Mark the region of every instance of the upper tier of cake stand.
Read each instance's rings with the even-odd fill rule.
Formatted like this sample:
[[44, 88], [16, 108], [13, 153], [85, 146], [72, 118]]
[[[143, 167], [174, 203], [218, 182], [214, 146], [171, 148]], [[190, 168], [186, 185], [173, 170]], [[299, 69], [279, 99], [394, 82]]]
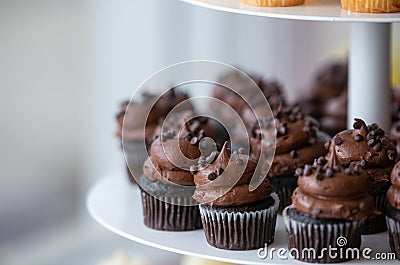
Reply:
[[280, 7], [266, 8], [254, 7], [241, 4], [239, 0], [182, 0], [183, 1], [195, 5], [217, 10], [235, 13], [242, 14], [275, 18], [314, 21], [325, 21], [356, 22], [383, 22], [387, 23], [396, 22], [400, 22], [400, 13], [378, 14], [361, 13], [349, 12], [341, 8], [340, 0], [306, 0], [304, 5], [292, 7]]

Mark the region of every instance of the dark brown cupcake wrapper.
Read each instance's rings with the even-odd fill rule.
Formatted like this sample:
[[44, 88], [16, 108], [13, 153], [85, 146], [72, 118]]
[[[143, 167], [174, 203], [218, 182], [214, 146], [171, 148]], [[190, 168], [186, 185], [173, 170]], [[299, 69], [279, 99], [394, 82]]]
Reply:
[[[286, 207], [282, 213], [285, 225], [288, 244], [288, 249], [297, 249], [299, 254], [295, 259], [305, 262], [316, 263], [337, 263], [347, 261], [351, 259], [351, 254], [349, 258], [344, 255], [340, 258], [340, 251], [341, 247], [346, 254], [346, 249], [351, 248], [360, 248], [361, 242], [361, 234], [365, 219], [350, 221], [343, 221], [336, 223], [330, 222], [322, 223], [314, 223], [314, 224], [298, 221], [287, 215], [287, 211], [289, 207]], [[322, 255], [321, 254], [322, 249], [330, 247], [333, 248], [338, 248], [337, 257], [333, 258], [326, 254]], [[314, 249], [316, 253], [316, 257], [310, 256], [309, 257], [306, 251], [302, 251], [306, 249]], [[343, 236], [347, 242], [345, 245], [338, 245], [338, 241], [342, 239]], [[306, 253], [303, 256], [302, 253]]]
[[285, 176], [277, 176], [270, 179], [272, 185], [273, 185], [274, 189], [278, 196], [280, 201], [279, 208], [278, 212], [281, 214], [284, 209], [288, 206], [292, 204], [292, 202], [291, 197], [293, 193], [297, 186], [297, 177], [293, 175], [289, 175]]
[[217, 248], [233, 250], [244, 250], [257, 249], [263, 247], [267, 244], [270, 245], [274, 240], [277, 213], [279, 205], [279, 199], [276, 193], [272, 193], [271, 196], [274, 200], [274, 204], [266, 209], [246, 212], [229, 212], [222, 209], [215, 209], [211, 207], [205, 207], [200, 204], [200, 210], [203, 226], [208, 243]]
[[388, 216], [386, 216], [387, 228], [388, 226], [389, 234], [389, 244], [392, 252], [395, 253], [396, 257], [396, 259], [400, 260], [400, 221], [398, 221]]
[[387, 205], [386, 193], [381, 192], [379, 193], [373, 194], [373, 195], [377, 209], [382, 212], [382, 214], [376, 215], [374, 214], [369, 216], [365, 222], [364, 229], [362, 234], [365, 235], [374, 234], [383, 232], [387, 230], [387, 227], [385, 217], [385, 213]]
[[199, 229], [202, 227], [199, 209], [197, 205], [191, 206], [181, 206], [189, 203], [192, 199], [191, 197], [187, 198], [177, 198], [175, 202], [173, 198], [167, 198], [171, 203], [156, 198], [142, 190], [141, 191], [142, 202], [143, 208], [144, 222], [147, 227], [158, 230], [173, 231], [185, 231]]
[[[141, 176], [143, 173], [143, 165], [148, 156], [147, 152], [138, 152], [138, 150], [142, 150], [143, 148], [143, 141], [135, 141], [131, 140], [133, 141], [124, 141], [124, 151], [126, 152], [125, 156], [127, 168], [127, 172], [128, 178], [129, 179], [131, 183], [137, 183], [137, 181], [135, 177]], [[135, 176], [133, 175], [136, 174]]]

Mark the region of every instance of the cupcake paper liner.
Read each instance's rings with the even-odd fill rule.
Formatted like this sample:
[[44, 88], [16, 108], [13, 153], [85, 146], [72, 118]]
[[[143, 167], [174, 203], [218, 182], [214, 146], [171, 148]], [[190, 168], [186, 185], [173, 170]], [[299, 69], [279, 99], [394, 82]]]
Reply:
[[304, 4], [305, 0], [241, 0], [242, 3], [248, 5], [254, 6], [269, 7], [278, 7], [291, 6], [300, 5]]
[[208, 243], [217, 248], [233, 250], [247, 250], [260, 248], [270, 244], [274, 241], [277, 212], [279, 205], [279, 199], [276, 193], [272, 193], [271, 196], [274, 201], [273, 205], [266, 209], [253, 211], [233, 212], [222, 209], [213, 209], [215, 208], [199, 205], [203, 226]]
[[[343, 262], [352, 259], [350, 254], [348, 258], [345, 254], [340, 255], [340, 252], [345, 253], [347, 248], [360, 248], [361, 242], [361, 233], [365, 218], [360, 220], [350, 221], [340, 220], [336, 223], [333, 221], [326, 219], [313, 219], [315, 223], [309, 223], [304, 220], [300, 221], [296, 220], [287, 214], [289, 207], [287, 207], [283, 212], [283, 216], [286, 229], [289, 250], [294, 249], [298, 250], [299, 255], [296, 256], [295, 259], [306, 262], [317, 263], [334, 263]], [[329, 248], [337, 248], [337, 257], [330, 257], [325, 249], [323, 256], [321, 253], [322, 249]], [[316, 256], [309, 255], [307, 251], [309, 249], [315, 250]], [[347, 242], [344, 245], [339, 243], [343, 242], [343, 236]]]
[[341, 0], [341, 4], [344, 9], [356, 12], [373, 13], [381, 13], [396, 12], [400, 12], [400, 0]]
[[[173, 231], [185, 231], [198, 229], [202, 227], [199, 209], [197, 205], [191, 206], [181, 206], [189, 203], [192, 199], [191, 197], [183, 198], [167, 198], [163, 201], [153, 196], [142, 190], [141, 191], [142, 202], [143, 208], [144, 222], [147, 227], [158, 230]], [[172, 202], [170, 203], [164, 201], [166, 201]]]
[[386, 193], [382, 192], [379, 193], [373, 194], [372, 194], [374, 198], [376, 205], [377, 209], [382, 212], [382, 214], [376, 215], [374, 214], [369, 216], [365, 222], [364, 229], [362, 234], [365, 235], [374, 234], [383, 232], [387, 230], [387, 227], [384, 213], [386, 210], [387, 204]]
[[388, 226], [389, 234], [389, 244], [392, 252], [395, 253], [396, 257], [396, 259], [400, 260], [400, 222], [395, 219], [388, 216], [386, 216], [387, 228]]
[[273, 185], [274, 189], [278, 196], [280, 201], [278, 212], [281, 214], [284, 209], [288, 206], [292, 204], [291, 196], [298, 185], [297, 184], [297, 177], [293, 175], [288, 175], [286, 176], [280, 176], [272, 177], [270, 180], [271, 184]]

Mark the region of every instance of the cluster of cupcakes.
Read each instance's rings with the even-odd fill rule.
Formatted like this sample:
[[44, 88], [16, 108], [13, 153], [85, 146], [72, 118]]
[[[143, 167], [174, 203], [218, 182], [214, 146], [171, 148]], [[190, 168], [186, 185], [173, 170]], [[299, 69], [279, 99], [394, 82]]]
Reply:
[[[339, 131], [331, 137], [321, 129], [318, 121], [305, 113], [299, 105], [289, 105], [285, 101], [280, 84], [255, 78], [260, 90], [271, 104], [272, 114], [264, 113], [257, 103], [251, 107], [236, 93], [217, 86], [213, 92], [214, 97], [229, 104], [239, 115], [248, 131], [249, 150], [239, 146], [232, 146], [230, 141], [236, 130], [229, 132], [213, 119], [195, 115], [194, 109], [187, 95], [173, 90], [160, 97], [150, 110], [146, 100], [155, 95], [145, 95], [143, 102], [123, 103], [118, 118], [119, 127], [118, 136], [123, 139], [124, 148], [135, 147], [140, 141], [145, 143], [146, 157], [139, 159], [137, 152], [131, 152], [136, 159], [128, 160], [128, 166], [141, 167], [143, 175], [135, 176], [140, 186], [145, 226], [156, 230], [183, 231], [203, 229], [208, 243], [217, 248], [233, 250], [245, 250], [261, 248], [274, 242], [277, 215], [281, 213], [284, 219], [289, 248], [302, 249], [314, 248], [318, 254], [329, 246], [340, 249], [359, 248], [361, 244], [361, 235], [378, 233], [390, 229], [390, 246], [400, 260], [400, 164], [395, 165], [397, 158], [397, 142], [376, 124], [367, 125], [362, 119], [355, 119], [352, 129]], [[298, 257], [301, 261], [325, 263], [343, 262], [348, 258], [317, 255], [315, 257]], [[246, 83], [234, 74], [227, 74], [224, 81], [242, 84], [240, 92], [247, 93]], [[232, 117], [224, 117], [217, 105], [210, 105], [210, 109], [221, 115], [221, 120], [232, 120]], [[346, 246], [338, 246], [339, 237], [347, 238]], [[139, 123], [138, 119], [144, 119], [143, 111], [150, 111], [146, 121]], [[345, 88], [337, 86], [335, 93], [340, 97]], [[252, 179], [261, 180], [256, 188], [251, 188]], [[340, 79], [343, 74], [331, 69], [336, 75], [334, 80]], [[171, 110], [178, 104], [182, 107], [170, 115]], [[138, 124], [145, 124], [145, 134], [140, 128]]]

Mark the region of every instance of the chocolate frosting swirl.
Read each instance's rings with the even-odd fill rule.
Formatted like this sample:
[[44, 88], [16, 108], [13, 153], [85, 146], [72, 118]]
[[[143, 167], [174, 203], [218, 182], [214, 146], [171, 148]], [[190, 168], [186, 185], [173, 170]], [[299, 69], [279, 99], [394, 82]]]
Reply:
[[343, 163], [359, 162], [363, 168], [383, 168], [394, 164], [397, 157], [396, 147], [396, 143], [387, 135], [383, 129], [379, 128], [377, 124], [366, 125], [364, 121], [356, 118], [352, 129], [343, 131], [335, 135], [333, 139], [331, 140], [329, 150], [335, 153], [340, 163], [345, 164]]
[[347, 168], [339, 166], [336, 161], [335, 153], [331, 153], [328, 161], [323, 157], [316, 159], [313, 165], [306, 165], [303, 169], [299, 168], [296, 172], [299, 176], [298, 183], [299, 187], [294, 192], [292, 196], [292, 207], [303, 213], [309, 214], [315, 218], [319, 218], [357, 220], [377, 212], [373, 198], [368, 192], [367, 187], [367, 177], [359, 165], [351, 165]]
[[[228, 145], [226, 141], [220, 153], [210, 154], [217, 158], [210, 164], [202, 166], [200, 160], [198, 170], [194, 175], [194, 180], [196, 185], [196, 189], [193, 198], [200, 203], [213, 206], [233, 206], [247, 204], [260, 201], [270, 196], [272, 192], [272, 186], [266, 177], [259, 187], [253, 191], [249, 191], [249, 184], [255, 172], [257, 166], [256, 162], [248, 157], [247, 155], [235, 152], [231, 153], [227, 146]], [[220, 190], [230, 186], [232, 181], [230, 177], [237, 172], [240, 172], [244, 167], [244, 172], [236, 184], [226, 193], [214, 200], [210, 202], [210, 198], [216, 198], [216, 194], [220, 194]], [[207, 186], [210, 188], [204, 189], [203, 186], [209, 184], [222, 175], [224, 173], [224, 180], [219, 186]], [[230, 159], [232, 160], [228, 169], [228, 164]], [[249, 161], [245, 164], [245, 160]]]
[[389, 189], [386, 196], [388, 201], [390, 205], [399, 210], [400, 210], [400, 162], [397, 162], [393, 169], [391, 173], [391, 179], [392, 185]]
[[[276, 131], [276, 147], [275, 156], [268, 175], [272, 177], [283, 175], [293, 174], [296, 168], [301, 167], [308, 163], [312, 162], [314, 158], [325, 155], [327, 151], [324, 147], [324, 143], [330, 138], [319, 130], [319, 125], [317, 121], [311, 117], [303, 114], [299, 106], [284, 106], [280, 105], [274, 112]], [[266, 125], [261, 122], [261, 129], [255, 124], [250, 142], [253, 159], [254, 158], [259, 160], [262, 146], [265, 148], [264, 153], [268, 154], [268, 149], [272, 143], [267, 139], [272, 139], [273, 135], [267, 135], [272, 130], [266, 130], [270, 125]]]
[[144, 166], [144, 171], [149, 178], [157, 178], [161, 177], [163, 181], [168, 181], [176, 184], [189, 186], [194, 184], [193, 176], [190, 171], [191, 166], [195, 165], [201, 153], [199, 146], [200, 141], [206, 136], [204, 132], [201, 128], [197, 128], [194, 132], [187, 121], [183, 128], [178, 132], [170, 130], [156, 137], [150, 147], [149, 153], [150, 155], [150, 161], [147, 161]]
[[[177, 92], [173, 87], [160, 97], [156, 95], [144, 93], [142, 96], [142, 101], [135, 102], [131, 102], [126, 106], [126, 110], [124, 114], [123, 135], [124, 139], [129, 140], [141, 140], [145, 139], [147, 142], [151, 142], [152, 137], [154, 136], [154, 132], [160, 120], [163, 120], [166, 116], [177, 104], [182, 103], [179, 108], [180, 111], [188, 110], [189, 111], [193, 111], [193, 105], [188, 101], [188, 97], [185, 93]], [[155, 105], [151, 106], [154, 101]]]
[[391, 126], [390, 133], [389, 133], [391, 138], [395, 140], [396, 140], [397, 144], [396, 148], [398, 156], [400, 156], [400, 121], [397, 121]]

